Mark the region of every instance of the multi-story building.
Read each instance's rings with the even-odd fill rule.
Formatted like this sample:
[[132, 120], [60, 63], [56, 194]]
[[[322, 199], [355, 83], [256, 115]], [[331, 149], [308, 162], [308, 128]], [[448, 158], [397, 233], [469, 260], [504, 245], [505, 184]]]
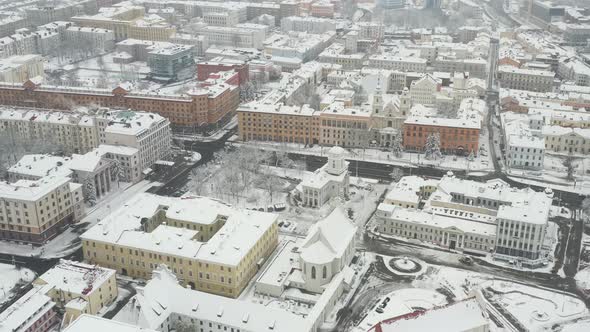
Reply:
[[312, 3], [311, 8], [311, 15], [317, 17], [324, 17], [333, 18], [334, 16], [335, 11], [335, 7], [333, 3], [327, 1], [321, 0], [316, 2]]
[[[120, 322], [134, 325], [134, 331], [128, 331], [119, 326], [115, 331], [130, 332], [140, 330], [148, 332], [152, 329], [162, 332], [176, 331], [181, 326], [187, 326], [192, 331], [200, 331], [201, 327], [205, 331], [228, 331], [257, 332], [271, 330], [286, 332], [316, 332], [323, 321], [324, 304], [315, 306], [306, 317], [275, 307], [249, 301], [228, 298], [182, 287], [182, 277], [172, 272], [172, 268], [162, 266], [150, 273], [152, 277], [147, 283], [117, 314], [114, 318], [113, 322]], [[319, 302], [326, 303], [330, 302], [330, 296], [320, 296]]]
[[168, 81], [174, 81], [187, 79], [192, 77], [194, 72], [194, 63], [192, 46], [188, 45], [182, 45], [172, 44], [172, 46], [156, 49], [148, 53], [148, 65], [150, 68], [150, 75], [152, 79]]
[[115, 45], [115, 40], [113, 31], [105, 29], [90, 27], [81, 27], [71, 26], [65, 30], [65, 38], [70, 41], [75, 45], [82, 45], [85, 43], [91, 46], [92, 48], [101, 52], [106, 52], [114, 49]]
[[553, 248], [544, 244], [544, 235], [552, 200], [552, 192], [536, 192], [530, 189], [517, 189], [498, 179], [488, 181], [484, 183], [460, 179], [450, 174], [445, 176], [439, 181], [411, 177], [393, 185], [386, 197], [386, 201], [379, 206], [377, 212], [377, 230], [382, 233], [430, 242], [448, 248], [476, 254], [486, 254], [492, 252], [500, 259], [520, 259], [525, 266], [538, 266], [541, 262], [541, 254]]
[[4, 58], [15, 55], [35, 54], [37, 51], [37, 34], [31, 32], [27, 29], [20, 29], [14, 34], [8, 37], [0, 38], [0, 58]]
[[400, 9], [405, 7], [406, 0], [379, 0], [378, 2], [380, 6], [384, 8], [385, 9]]
[[43, 59], [40, 55], [34, 54], [26, 54], [28, 55], [12, 56], [4, 59], [0, 59], [0, 82], [17, 83], [23, 83], [27, 80], [34, 77], [44, 77], [44, 70]]
[[328, 63], [341, 65], [343, 69], [359, 69], [363, 67], [366, 56], [366, 54], [362, 53], [357, 53], [347, 54], [345, 51], [345, 45], [334, 43], [319, 54], [319, 61]]
[[483, 79], [487, 77], [487, 61], [481, 58], [467, 59], [448, 56], [437, 56], [433, 64], [433, 66], [435, 71], [446, 72], [468, 72], [470, 75], [470, 77], [479, 78]]
[[0, 239], [37, 244], [42, 244], [56, 236], [61, 232], [62, 227], [77, 222], [84, 214], [84, 207], [82, 189], [82, 185], [74, 183], [70, 178], [61, 176], [49, 176], [36, 181], [26, 180], [20, 180], [14, 183], [0, 183]]
[[560, 76], [565, 79], [573, 81], [576, 85], [585, 86], [590, 86], [590, 66], [578, 59], [573, 58], [571, 59], [566, 59], [559, 62], [557, 66], [557, 71]]
[[281, 18], [292, 17], [296, 17], [300, 16], [300, 8], [299, 3], [298, 1], [290, 0], [284, 0], [279, 3], [280, 9], [280, 16]]
[[410, 86], [409, 93], [412, 104], [414, 105], [418, 104], [426, 106], [431, 106], [435, 105], [437, 92], [440, 91], [442, 83], [431, 75], [427, 74], [421, 78], [412, 82]]
[[142, 171], [152, 165], [155, 161], [166, 158], [170, 152], [171, 137], [169, 120], [156, 114], [139, 112], [102, 110], [95, 116], [77, 113], [67, 113], [36, 110], [0, 109], [0, 132], [7, 133], [8, 137], [15, 140], [30, 139], [46, 140], [54, 144], [63, 146], [66, 152], [84, 154], [103, 144], [129, 147], [138, 149], [138, 164]]
[[16, 12], [11, 12], [6, 15], [2, 15], [2, 18], [0, 20], [0, 38], [8, 36], [14, 34], [16, 30], [24, 28], [28, 25], [28, 21], [25, 15], [20, 14]]
[[71, 20], [79, 26], [99, 28], [110, 30], [114, 32], [115, 41], [118, 41], [130, 38], [155, 41], [167, 41], [175, 34], [176, 29], [165, 21], [166, 20], [156, 15], [145, 15], [145, 8], [140, 6], [120, 6], [116, 7], [102, 7], [97, 15], [83, 15], [71, 17]]
[[536, 170], [542, 169], [544, 164], [545, 146], [545, 138], [529, 135], [518, 135], [514, 134], [507, 137], [507, 146], [506, 150], [507, 166], [515, 168], [520, 168]]
[[331, 31], [318, 35], [310, 34], [302, 32], [289, 32], [289, 34], [273, 34], [264, 41], [264, 50], [265, 54], [272, 56], [273, 59], [292, 58], [300, 59], [305, 62], [315, 59], [325, 48], [331, 44], [336, 37], [335, 31]]
[[496, 216], [498, 225], [496, 236], [496, 240], [495, 257], [506, 260], [512, 260], [516, 259], [521, 265], [529, 267], [540, 266], [545, 259], [543, 247], [546, 234], [547, 221], [551, 204], [551, 198], [540, 194], [538, 195], [532, 195], [530, 200], [525, 201], [522, 206], [516, 206], [504, 205], [499, 208]]
[[38, 4], [27, 7], [25, 10], [26, 15], [31, 25], [36, 26], [42, 25], [56, 21], [64, 21], [68, 20], [73, 16], [85, 13], [88, 14], [95, 14], [98, 10], [98, 1], [94, 0], [77, 0], [73, 1], [59, 1], [48, 4]]
[[13, 106], [56, 109], [69, 109], [74, 105], [93, 105], [157, 113], [166, 118], [176, 127], [191, 129], [210, 127], [215, 127], [220, 123], [228, 120], [235, 114], [239, 101], [239, 88], [222, 80], [213, 83], [209, 86], [191, 90], [186, 94], [181, 95], [143, 92], [139, 93], [131, 92], [120, 86], [112, 90], [104, 89], [74, 88], [76, 87], [65, 88], [41, 85], [29, 80], [22, 85], [8, 84], [0, 85], [0, 104]]
[[586, 46], [589, 38], [590, 40], [590, 24], [567, 24], [564, 32], [563, 36], [565, 40], [569, 45], [578, 46]]
[[17, 332], [46, 332], [51, 331], [58, 327], [60, 320], [55, 310], [55, 304], [50, 297], [46, 295], [44, 287], [37, 286], [29, 291], [0, 314], [0, 318], [2, 329], [6, 331]]
[[346, 107], [342, 102], [335, 102], [327, 107], [317, 114], [319, 118], [316, 122], [319, 129], [319, 144], [331, 146], [334, 145], [348, 147], [365, 147], [370, 142], [372, 123], [372, 109], [367, 109]]
[[236, 27], [216, 26], [206, 26], [198, 29], [199, 34], [205, 36], [209, 45], [226, 46], [262, 49], [264, 40], [266, 36], [265, 31], [260, 29], [247, 28], [235, 26]]
[[590, 128], [573, 128], [563, 127], [555, 125], [545, 126], [542, 129], [542, 135], [544, 138], [545, 145], [544, 147], [546, 151], [550, 151], [558, 153], [568, 154], [587, 155], [590, 151]]
[[281, 17], [281, 9], [279, 4], [271, 2], [251, 2], [247, 4], [247, 19], [251, 20], [262, 15], [269, 15], [275, 17], [275, 23], [279, 24]]
[[370, 22], [359, 22], [355, 25], [357, 25], [359, 29], [358, 39], [374, 39], [381, 40], [384, 35], [384, 25], [380, 23]]
[[218, 26], [233, 27], [239, 23], [239, 12], [236, 10], [230, 10], [223, 12], [211, 12], [203, 14], [203, 21], [209, 25]]
[[291, 31], [296, 31], [305, 32], [313, 34], [321, 34], [330, 31], [336, 31], [336, 21], [327, 18], [309, 17], [289, 16], [291, 17], [286, 17], [281, 20], [281, 31], [287, 33]]
[[195, 36], [190, 34], [176, 33], [173, 37], [169, 38], [171, 43], [186, 45], [193, 45], [193, 50], [194, 56], [201, 57], [205, 55], [205, 51], [207, 50], [208, 46], [207, 40], [206, 40], [205, 36]]
[[202, 81], [206, 80], [211, 74], [221, 72], [230, 71], [234, 71], [238, 73], [240, 84], [244, 83], [249, 81], [249, 65], [247, 61], [239, 60], [228, 58], [221, 57], [217, 57], [207, 61], [197, 63], [197, 80]]
[[319, 144], [319, 134], [318, 117], [314, 115], [315, 111], [309, 107], [287, 106], [279, 104], [274, 104], [248, 103], [240, 106], [237, 111], [238, 115], [239, 133], [240, 139], [244, 141], [252, 140], [284, 142], [306, 144]]
[[498, 74], [498, 80], [503, 88], [522, 90], [527, 90], [541, 92], [548, 92], [552, 91], [555, 74], [549, 71], [541, 70], [518, 68], [511, 66], [507, 66], [499, 66], [497, 76]]
[[480, 114], [478, 114], [478, 108], [470, 108], [466, 102], [465, 109], [459, 110], [457, 118], [450, 118], [435, 116], [428, 116], [413, 113], [404, 121], [403, 130], [404, 137], [403, 141], [405, 149], [413, 151], [423, 151], [429, 136], [434, 134], [438, 135], [440, 140], [439, 147], [441, 152], [460, 155], [472, 153], [477, 154], [479, 150], [479, 137], [482, 124], [482, 119]]
[[65, 260], [61, 260], [58, 264], [37, 278], [33, 283], [43, 287], [46, 295], [50, 297], [56, 305], [66, 312], [62, 322], [62, 327], [67, 326], [79, 316], [83, 314], [89, 314], [94, 315], [98, 314], [100, 310], [108, 306], [117, 299], [118, 293], [118, 288], [114, 270], [104, 268], [94, 265]]
[[84, 258], [88, 262], [114, 269], [120, 274], [143, 278], [147, 278], [158, 265], [165, 264], [178, 276], [182, 284], [201, 291], [236, 298], [248, 284], [251, 278], [276, 247], [278, 242], [277, 216], [269, 213], [235, 209], [219, 201], [203, 197], [188, 197], [178, 198], [158, 196], [149, 194], [139, 194], [127, 202], [126, 206], [116, 210], [81, 236]]
[[416, 57], [407, 57], [393, 56], [386, 54], [379, 54], [375, 55], [369, 56], [369, 66], [376, 68], [397, 70], [404, 71], [422, 72], [426, 72], [427, 64], [427, 60], [422, 58]]

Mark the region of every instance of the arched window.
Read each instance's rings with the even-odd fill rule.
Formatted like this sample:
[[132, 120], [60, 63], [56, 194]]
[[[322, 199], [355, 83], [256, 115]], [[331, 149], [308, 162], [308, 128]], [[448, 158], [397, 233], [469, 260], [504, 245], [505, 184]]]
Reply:
[[311, 271], [311, 278], [314, 279], [316, 278], [316, 271], [315, 266], [312, 266]]
[[323, 266], [322, 277], [324, 279], [328, 278], [327, 277], [327, 270], [326, 266]]

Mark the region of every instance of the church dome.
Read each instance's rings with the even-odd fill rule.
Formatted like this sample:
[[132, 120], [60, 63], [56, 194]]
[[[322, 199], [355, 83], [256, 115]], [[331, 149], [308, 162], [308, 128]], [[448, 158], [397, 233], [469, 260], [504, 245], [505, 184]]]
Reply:
[[329, 155], [334, 156], [340, 156], [345, 154], [345, 150], [342, 147], [338, 146], [333, 146], [328, 152]]

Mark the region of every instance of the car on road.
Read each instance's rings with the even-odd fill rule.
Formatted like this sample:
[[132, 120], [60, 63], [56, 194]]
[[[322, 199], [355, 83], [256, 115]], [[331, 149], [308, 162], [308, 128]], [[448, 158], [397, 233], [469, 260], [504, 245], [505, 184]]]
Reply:
[[470, 256], [463, 256], [459, 258], [459, 262], [461, 262], [461, 263], [469, 266], [473, 265], [474, 261], [473, 260]]

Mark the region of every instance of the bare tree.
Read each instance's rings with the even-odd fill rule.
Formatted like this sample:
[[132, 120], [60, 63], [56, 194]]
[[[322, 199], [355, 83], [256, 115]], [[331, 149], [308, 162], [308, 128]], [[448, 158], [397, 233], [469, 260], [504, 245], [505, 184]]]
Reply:
[[391, 149], [391, 150], [393, 154], [396, 158], [400, 158], [402, 157], [403, 149], [403, 140], [402, 133], [400, 132], [395, 135], [392, 142]]
[[397, 167], [394, 167], [390, 175], [394, 183], [395, 182], [399, 182], [402, 177], [404, 176], [404, 171]]
[[566, 177], [569, 181], [574, 180], [575, 171], [574, 158], [572, 155], [568, 155], [562, 162], [563, 165], [566, 169]]
[[278, 177], [271, 173], [267, 171], [262, 173], [258, 176], [258, 186], [264, 190], [268, 193], [270, 200], [271, 205], [273, 201], [273, 195], [279, 190], [282, 183]]

